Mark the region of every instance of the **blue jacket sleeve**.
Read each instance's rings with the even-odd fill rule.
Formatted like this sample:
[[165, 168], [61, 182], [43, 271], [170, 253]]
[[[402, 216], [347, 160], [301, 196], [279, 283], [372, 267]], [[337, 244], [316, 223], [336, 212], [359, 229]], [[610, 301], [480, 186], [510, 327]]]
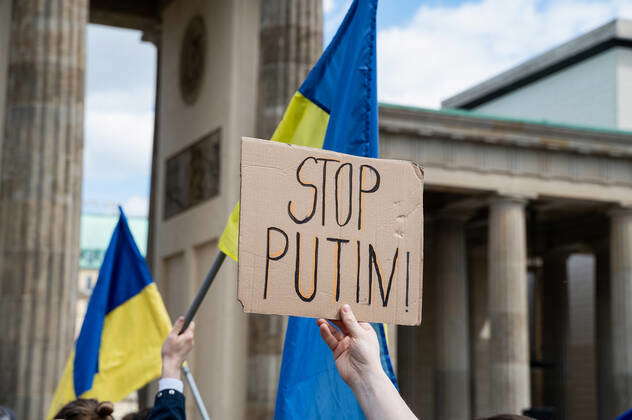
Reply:
[[148, 418], [148, 420], [186, 420], [185, 407], [185, 398], [183, 394], [173, 389], [170, 389], [161, 391], [156, 394], [154, 405]]

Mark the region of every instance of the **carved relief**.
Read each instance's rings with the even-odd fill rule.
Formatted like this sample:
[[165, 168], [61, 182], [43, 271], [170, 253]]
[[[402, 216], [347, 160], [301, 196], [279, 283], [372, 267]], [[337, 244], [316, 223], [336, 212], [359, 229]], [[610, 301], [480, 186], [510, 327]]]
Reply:
[[166, 176], [164, 210], [164, 219], [169, 218], [218, 195], [220, 182], [220, 154], [221, 130], [216, 130], [191, 145], [166, 161]]
[[203, 18], [199, 15], [192, 18], [187, 26], [181, 47], [180, 62], [180, 89], [184, 102], [190, 105], [195, 103], [199, 95], [203, 82], [205, 70], [206, 52], [207, 38], [206, 29]]

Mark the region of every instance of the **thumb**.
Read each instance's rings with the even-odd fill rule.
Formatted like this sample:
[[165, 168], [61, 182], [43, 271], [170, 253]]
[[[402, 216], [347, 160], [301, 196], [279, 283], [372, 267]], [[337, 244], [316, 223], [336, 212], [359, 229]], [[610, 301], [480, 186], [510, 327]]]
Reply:
[[195, 322], [193, 321], [192, 320], [187, 329], [182, 333], [192, 337], [194, 336], [195, 325]]
[[359, 324], [349, 305], [345, 304], [340, 310], [342, 322], [345, 328], [349, 333], [353, 337], [357, 337], [361, 335], [364, 330]]
[[173, 329], [172, 327], [172, 332], [174, 332], [177, 334], [180, 332], [184, 324], [184, 318], [183, 316], [179, 316], [174, 324]]

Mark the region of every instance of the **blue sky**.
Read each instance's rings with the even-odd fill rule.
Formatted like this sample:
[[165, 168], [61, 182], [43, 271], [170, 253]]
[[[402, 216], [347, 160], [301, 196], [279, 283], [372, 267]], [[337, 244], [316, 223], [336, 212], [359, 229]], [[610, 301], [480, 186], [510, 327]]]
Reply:
[[[378, 30], [382, 30], [390, 27], [403, 25], [409, 21], [415, 14], [422, 4], [434, 7], [453, 7], [467, 2], [471, 2], [475, 0], [381, 0], [378, 4]], [[326, 23], [327, 31], [326, 38], [329, 39], [337, 27], [338, 21], [338, 15], [342, 16], [351, 1], [337, 0], [324, 0], [325, 12], [328, 19]]]
[[[632, 18], [632, 0], [380, 0], [378, 14], [378, 94], [381, 101], [416, 106], [438, 108], [442, 100], [542, 52], [619, 16]], [[117, 203], [123, 204], [129, 214], [142, 215], [147, 213], [153, 121], [156, 50], [152, 44], [141, 42], [140, 32], [90, 25], [88, 31], [86, 126], [83, 194], [85, 211], [114, 214]], [[331, 39], [351, 0], [322, 0], [325, 11], [325, 42]]]

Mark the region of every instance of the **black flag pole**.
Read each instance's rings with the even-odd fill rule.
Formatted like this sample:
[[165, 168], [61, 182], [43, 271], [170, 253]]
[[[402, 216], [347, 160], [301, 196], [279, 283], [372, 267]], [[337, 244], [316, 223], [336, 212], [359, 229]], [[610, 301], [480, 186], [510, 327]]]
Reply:
[[179, 334], [182, 334], [188, 327], [195, 316], [209, 289], [222, 265], [227, 255], [221, 251], [219, 251], [211, 267], [197, 293], [186, 314], [183, 326]]

